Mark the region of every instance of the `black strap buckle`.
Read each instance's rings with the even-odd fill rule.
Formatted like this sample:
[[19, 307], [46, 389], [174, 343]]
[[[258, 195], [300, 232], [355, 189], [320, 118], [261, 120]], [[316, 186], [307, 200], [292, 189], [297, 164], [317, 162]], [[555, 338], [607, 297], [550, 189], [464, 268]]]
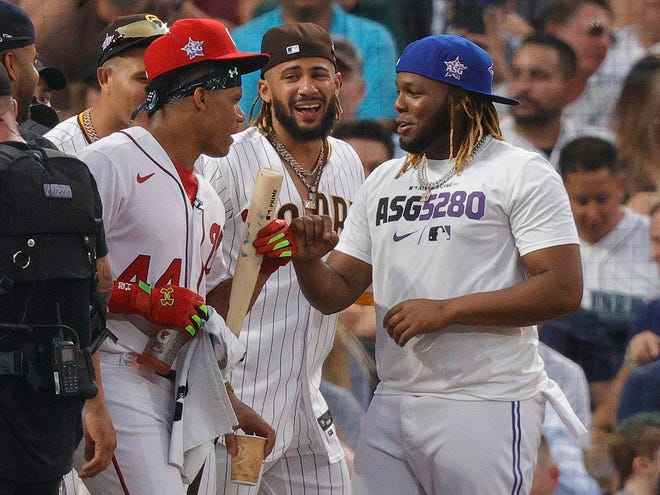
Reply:
[[23, 375], [23, 356], [22, 352], [18, 351], [13, 351], [9, 352], [0, 352], [0, 375]]

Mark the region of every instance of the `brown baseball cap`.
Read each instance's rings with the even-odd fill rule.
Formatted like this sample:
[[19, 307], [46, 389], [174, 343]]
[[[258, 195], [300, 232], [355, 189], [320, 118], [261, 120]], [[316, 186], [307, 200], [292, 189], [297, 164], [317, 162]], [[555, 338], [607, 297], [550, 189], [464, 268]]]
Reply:
[[336, 59], [334, 45], [328, 32], [319, 25], [312, 23], [294, 23], [271, 28], [264, 35], [262, 39], [261, 52], [270, 55], [270, 59], [262, 68], [262, 75], [271, 68], [281, 63], [301, 58], [316, 57], [324, 58], [330, 61], [336, 66]]

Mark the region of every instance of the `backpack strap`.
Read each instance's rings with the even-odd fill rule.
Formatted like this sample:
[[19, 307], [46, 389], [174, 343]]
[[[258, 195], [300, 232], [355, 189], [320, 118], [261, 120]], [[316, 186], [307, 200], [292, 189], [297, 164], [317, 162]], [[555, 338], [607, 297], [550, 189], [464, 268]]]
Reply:
[[14, 161], [19, 158], [24, 157], [29, 150], [28, 149], [24, 150], [12, 145], [7, 142], [0, 142], [0, 158], [8, 158], [10, 163]]

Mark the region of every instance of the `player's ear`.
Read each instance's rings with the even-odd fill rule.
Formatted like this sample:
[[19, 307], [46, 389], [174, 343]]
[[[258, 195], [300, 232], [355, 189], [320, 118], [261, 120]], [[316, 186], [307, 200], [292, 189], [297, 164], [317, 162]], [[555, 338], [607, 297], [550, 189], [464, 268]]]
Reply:
[[108, 83], [111, 70], [110, 66], [101, 66], [96, 69], [96, 73], [98, 82], [101, 88], [105, 87]]
[[201, 110], [205, 107], [206, 93], [205, 89], [201, 87], [197, 87], [194, 91], [192, 97], [196, 107]]
[[342, 75], [341, 72], [336, 72], [334, 76], [335, 81], [335, 91], [337, 95], [338, 95], [343, 83]]
[[270, 86], [268, 82], [264, 79], [260, 79], [257, 84], [258, 93], [261, 99], [266, 103], [270, 103], [272, 98]]

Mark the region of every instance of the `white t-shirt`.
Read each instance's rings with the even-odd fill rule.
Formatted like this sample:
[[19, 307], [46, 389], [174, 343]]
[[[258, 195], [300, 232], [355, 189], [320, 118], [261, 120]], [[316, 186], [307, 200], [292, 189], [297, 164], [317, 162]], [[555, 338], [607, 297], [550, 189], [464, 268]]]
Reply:
[[539, 149], [524, 137], [518, 133], [515, 127], [515, 121], [512, 115], [501, 119], [500, 124], [500, 129], [505, 140], [515, 145], [528, 150], [538, 152], [550, 161], [554, 167], [558, 170], [559, 166], [559, 160], [562, 149], [569, 143], [575, 139], [582, 137], [597, 137], [606, 140], [615, 145], [615, 139], [613, 134], [609, 131], [605, 129], [593, 126], [579, 125], [566, 116], [562, 117], [560, 133], [551, 151], [549, 156], [545, 156], [545, 151]]
[[624, 207], [624, 216], [611, 232], [594, 244], [581, 241], [580, 248], [583, 269], [584, 291], [582, 307], [593, 311], [600, 316], [609, 320], [632, 321], [643, 303], [660, 295], [660, 281], [657, 263], [650, 259], [651, 248], [648, 217]]
[[[349, 212], [337, 249], [372, 265], [374, 296], [379, 326], [376, 339], [376, 359], [380, 383], [376, 393], [385, 394], [407, 393], [433, 395], [466, 400], [522, 400], [533, 396], [546, 386], [547, 377], [537, 351], [538, 339], [536, 326], [492, 329], [454, 325], [441, 332], [416, 336], [401, 349], [387, 334], [381, 325], [385, 312], [398, 303], [413, 298], [446, 299], [463, 295], [506, 288], [521, 282], [527, 277], [521, 258], [528, 253], [553, 246], [579, 243], [567, 195], [559, 176], [548, 162], [535, 153], [489, 138], [472, 162], [442, 188], [434, 190], [428, 202], [421, 204], [416, 169], [394, 179], [404, 160], [392, 160], [378, 167], [366, 180]], [[449, 170], [452, 162], [430, 161], [431, 181]]]

